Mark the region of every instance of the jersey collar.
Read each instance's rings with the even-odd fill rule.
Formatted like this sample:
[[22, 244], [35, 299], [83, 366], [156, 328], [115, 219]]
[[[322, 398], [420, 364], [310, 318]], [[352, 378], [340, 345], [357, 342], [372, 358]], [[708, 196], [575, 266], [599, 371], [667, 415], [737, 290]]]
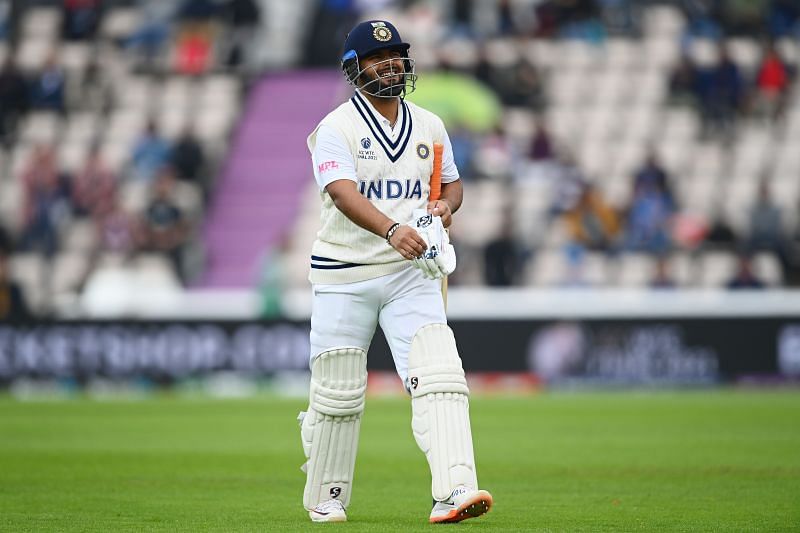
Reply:
[[351, 102], [374, 136], [392, 162], [396, 162], [402, 154], [409, 140], [412, 128], [412, 119], [410, 111], [406, 103], [401, 98], [398, 121], [400, 119], [400, 132], [396, 140], [392, 141], [390, 137], [386, 134], [384, 127], [385, 118], [373, 107], [369, 101], [356, 91], [351, 99]]

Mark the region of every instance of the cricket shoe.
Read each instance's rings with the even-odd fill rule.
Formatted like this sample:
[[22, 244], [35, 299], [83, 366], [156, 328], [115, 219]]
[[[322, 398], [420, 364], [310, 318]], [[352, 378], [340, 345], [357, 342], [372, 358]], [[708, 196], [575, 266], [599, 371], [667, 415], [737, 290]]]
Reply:
[[448, 499], [444, 501], [435, 501], [430, 516], [430, 523], [448, 523], [459, 522], [466, 519], [480, 516], [488, 512], [493, 504], [493, 499], [490, 493], [484, 490], [476, 490], [468, 488], [464, 486], [459, 486], [453, 491]]
[[345, 522], [347, 519], [344, 506], [338, 499], [329, 499], [319, 504], [308, 512], [312, 521], [317, 522]]

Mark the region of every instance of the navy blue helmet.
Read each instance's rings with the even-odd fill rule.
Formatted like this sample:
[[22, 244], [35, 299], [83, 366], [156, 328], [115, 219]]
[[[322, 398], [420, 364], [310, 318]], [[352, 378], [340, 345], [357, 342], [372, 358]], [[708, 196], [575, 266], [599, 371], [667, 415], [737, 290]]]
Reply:
[[[341, 64], [345, 76], [352, 85], [374, 96], [385, 97], [404, 96], [414, 90], [417, 76], [414, 71], [414, 62], [408, 55], [410, 45], [403, 41], [396, 27], [388, 21], [378, 20], [370, 20], [358, 24], [348, 34], [345, 41]], [[399, 51], [403, 68], [402, 72], [393, 70], [396, 60], [389, 59], [376, 63], [367, 69], [362, 68], [360, 61], [381, 50]]]

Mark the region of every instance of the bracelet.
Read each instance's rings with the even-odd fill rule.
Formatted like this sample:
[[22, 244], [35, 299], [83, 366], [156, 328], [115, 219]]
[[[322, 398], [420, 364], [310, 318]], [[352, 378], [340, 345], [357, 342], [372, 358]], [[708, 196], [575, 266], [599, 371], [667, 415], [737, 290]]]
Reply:
[[393, 235], [400, 226], [400, 224], [398, 223], [394, 223], [389, 229], [386, 234], [386, 242], [391, 245], [390, 240]]

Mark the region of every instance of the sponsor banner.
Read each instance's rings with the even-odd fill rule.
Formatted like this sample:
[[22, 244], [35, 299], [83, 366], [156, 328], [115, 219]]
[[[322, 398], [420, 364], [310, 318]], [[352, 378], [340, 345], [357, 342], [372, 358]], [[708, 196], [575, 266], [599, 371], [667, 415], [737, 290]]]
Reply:
[[211, 372], [230, 370], [262, 375], [289, 370], [304, 370], [308, 368], [309, 340], [309, 327], [308, 323], [186, 322], [102, 322], [80, 323], [67, 322], [9, 325], [0, 325], [0, 381], [8, 381], [18, 377], [86, 379], [97, 376], [116, 378], [146, 377], [159, 381], [169, 381], [201, 375]]
[[[549, 384], [670, 385], [709, 384], [752, 377], [800, 379], [800, 318], [762, 318], [529, 321], [525, 320], [451, 321], [466, 371], [476, 373], [523, 373]], [[176, 321], [156, 322], [120, 321], [11, 323], [0, 324], [0, 384], [21, 378], [72, 379], [79, 381], [100, 377], [123, 379], [142, 377], [165, 383], [222, 371], [231, 371], [266, 377], [283, 371], [307, 370], [309, 354], [309, 322]], [[394, 363], [382, 334], [378, 330], [367, 360], [370, 370], [394, 371]]]

